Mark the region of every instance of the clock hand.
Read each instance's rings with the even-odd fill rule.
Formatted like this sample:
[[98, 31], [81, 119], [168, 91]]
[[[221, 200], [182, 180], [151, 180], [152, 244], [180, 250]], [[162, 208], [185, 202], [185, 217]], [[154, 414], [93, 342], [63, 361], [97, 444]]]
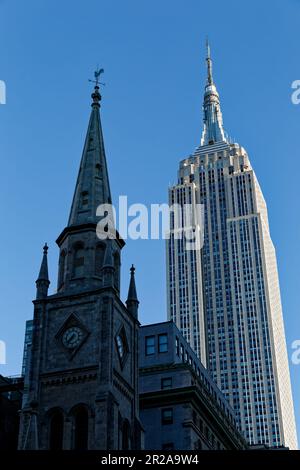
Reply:
[[69, 343], [72, 342], [72, 341], [76, 335], [74, 334], [76, 333], [72, 333], [72, 335], [70, 336], [68, 341]]

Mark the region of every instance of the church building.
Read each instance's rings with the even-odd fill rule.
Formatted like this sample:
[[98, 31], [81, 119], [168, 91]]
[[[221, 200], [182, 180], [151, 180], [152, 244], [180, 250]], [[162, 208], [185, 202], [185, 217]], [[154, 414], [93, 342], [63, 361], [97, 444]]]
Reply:
[[96, 216], [97, 206], [112, 203], [100, 116], [101, 97], [97, 79], [92, 98], [91, 113], [68, 223], [56, 240], [59, 250], [58, 282], [56, 293], [48, 295], [49, 281], [47, 258], [48, 248], [45, 244], [40, 271], [36, 283], [37, 289], [35, 302], [31, 345], [28, 352], [22, 408], [20, 414], [19, 449], [95, 449], [100, 450], [137, 449], [141, 448], [141, 426], [139, 422], [138, 371], [138, 307], [133, 266], [131, 270], [130, 283], [126, 305], [120, 300], [120, 277], [121, 251], [125, 243], [119, 235], [114, 239], [99, 240], [95, 231], [100, 218]]

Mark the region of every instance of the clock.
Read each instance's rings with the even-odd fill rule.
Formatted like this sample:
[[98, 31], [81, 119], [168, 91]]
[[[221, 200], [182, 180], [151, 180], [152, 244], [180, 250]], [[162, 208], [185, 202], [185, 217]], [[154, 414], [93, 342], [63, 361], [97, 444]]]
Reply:
[[77, 347], [78, 347], [82, 340], [84, 335], [82, 329], [76, 326], [72, 326], [67, 329], [64, 333], [62, 337], [62, 342], [65, 347], [69, 349], [73, 349]]
[[129, 351], [127, 339], [125, 330], [124, 326], [123, 326], [118, 333], [115, 338], [116, 346], [120, 362], [122, 369], [124, 365]]
[[124, 358], [125, 352], [125, 348], [124, 341], [121, 335], [119, 335], [116, 337], [116, 341], [119, 355], [121, 360], [125, 359]]

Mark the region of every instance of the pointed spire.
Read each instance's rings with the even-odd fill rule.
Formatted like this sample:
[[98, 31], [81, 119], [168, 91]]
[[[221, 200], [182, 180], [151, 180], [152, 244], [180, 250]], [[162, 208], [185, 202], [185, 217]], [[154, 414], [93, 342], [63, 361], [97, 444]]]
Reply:
[[210, 48], [209, 42], [207, 37], [206, 41], [207, 57], [206, 56], [207, 66], [207, 82], [208, 84], [212, 84], [213, 83], [212, 70], [212, 64]]
[[111, 204], [111, 196], [103, 137], [100, 115], [100, 108], [101, 96], [97, 79], [92, 96], [91, 113], [81, 161], [73, 200], [69, 218], [68, 226], [79, 225], [89, 223], [97, 223], [96, 211], [98, 206], [106, 203]]
[[137, 318], [138, 314], [138, 310], [139, 302], [137, 296], [136, 286], [135, 281], [135, 268], [133, 264], [130, 269], [130, 281], [127, 299], [126, 301], [127, 309]]
[[46, 242], [43, 248], [43, 256], [41, 265], [37, 281], [36, 280], [37, 292], [36, 298], [38, 299], [47, 297], [49, 285], [50, 285], [48, 270], [48, 259], [47, 261], [48, 247]]
[[222, 141], [227, 143], [227, 139], [224, 132], [222, 115], [220, 105], [219, 95], [213, 80], [211, 52], [209, 43], [207, 38], [206, 42], [207, 58], [206, 56], [207, 67], [207, 79], [205, 88], [203, 108], [204, 118], [204, 126], [201, 141], [201, 145], [207, 145]]

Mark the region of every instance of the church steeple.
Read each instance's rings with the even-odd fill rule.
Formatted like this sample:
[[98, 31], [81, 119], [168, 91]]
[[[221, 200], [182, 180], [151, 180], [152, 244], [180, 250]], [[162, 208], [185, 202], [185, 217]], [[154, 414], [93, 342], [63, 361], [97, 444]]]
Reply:
[[212, 69], [212, 61], [211, 57], [210, 46], [207, 39], [206, 48], [207, 46], [207, 55], [206, 59], [207, 65], [207, 79], [205, 88], [203, 108], [204, 118], [204, 126], [201, 141], [201, 145], [206, 145], [221, 141], [228, 142], [224, 132], [222, 115], [220, 105], [219, 95], [215, 84], [213, 80]]
[[[74, 290], [87, 290], [103, 287], [103, 274], [102, 269], [108, 238], [100, 239], [97, 228], [100, 218], [97, 214], [97, 208], [103, 204], [108, 205], [112, 203], [100, 115], [100, 108], [101, 96], [99, 86], [99, 77], [103, 70], [95, 71], [95, 86], [92, 95], [91, 112], [78, 175], [68, 223], [67, 227], [63, 230], [57, 240], [60, 250], [58, 284], [58, 293]], [[111, 240], [110, 246], [112, 261], [114, 273], [114, 286], [118, 291], [119, 285], [120, 261], [120, 252], [125, 243], [118, 235], [116, 239]]]
[[[92, 109], [68, 225], [58, 237], [57, 242], [60, 250], [58, 284], [57, 292], [48, 296], [47, 291], [49, 284], [47, 264], [47, 245], [45, 245], [43, 259], [37, 283], [37, 299], [34, 303], [34, 326], [32, 334], [32, 345], [29, 349], [30, 357], [26, 374], [26, 398], [23, 402], [20, 416], [19, 449], [35, 450], [39, 448], [52, 450], [105, 449], [115, 450], [128, 449], [140, 449], [142, 440], [142, 429], [139, 418], [138, 371], [138, 321], [132, 310], [126, 307], [120, 297], [120, 279], [121, 251], [125, 243], [119, 235], [108, 231], [108, 223], [99, 230], [97, 208], [102, 203], [111, 204], [111, 196], [99, 112], [101, 96], [99, 90], [100, 69], [95, 75], [95, 87], [92, 97]], [[55, 386], [45, 386], [45, 374], [49, 377]], [[70, 415], [70, 424], [66, 419]]]
[[104, 144], [100, 115], [100, 109], [101, 95], [99, 91], [99, 83], [96, 76], [96, 83], [92, 97], [92, 108], [86, 137], [76, 185], [72, 204], [68, 224], [68, 226], [72, 226], [97, 222], [96, 213], [97, 208], [100, 204], [111, 203], [111, 195], [108, 174]]

